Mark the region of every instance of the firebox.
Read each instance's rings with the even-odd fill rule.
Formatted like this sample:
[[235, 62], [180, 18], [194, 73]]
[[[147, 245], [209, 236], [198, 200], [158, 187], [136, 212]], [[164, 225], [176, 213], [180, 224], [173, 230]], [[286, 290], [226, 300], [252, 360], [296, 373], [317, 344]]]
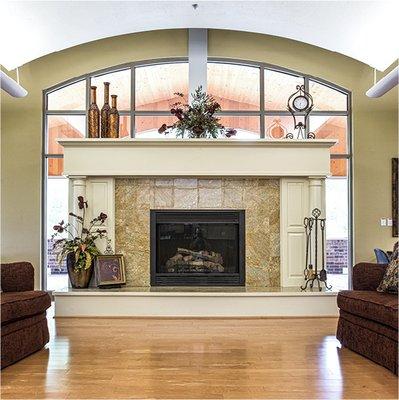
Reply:
[[245, 285], [245, 210], [151, 210], [150, 230], [151, 244], [151, 286], [240, 286]]

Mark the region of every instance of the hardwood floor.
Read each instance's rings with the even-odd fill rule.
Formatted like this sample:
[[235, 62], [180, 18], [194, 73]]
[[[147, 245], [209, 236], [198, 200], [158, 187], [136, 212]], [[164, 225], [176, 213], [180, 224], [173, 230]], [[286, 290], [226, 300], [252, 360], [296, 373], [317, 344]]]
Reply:
[[2, 371], [2, 398], [112, 399], [133, 398], [182, 399], [396, 399], [398, 394], [396, 377], [385, 369], [346, 349], [342, 349], [335, 337], [336, 318], [315, 319], [70, 319], [49, 320], [52, 332], [51, 342], [45, 349]]

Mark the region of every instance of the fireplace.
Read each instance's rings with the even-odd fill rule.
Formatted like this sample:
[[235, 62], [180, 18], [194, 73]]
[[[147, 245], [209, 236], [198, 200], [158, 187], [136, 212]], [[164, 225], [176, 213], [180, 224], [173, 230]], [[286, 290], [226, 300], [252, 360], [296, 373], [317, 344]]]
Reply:
[[150, 228], [151, 232], [151, 286], [241, 286], [245, 284], [245, 210], [151, 210]]

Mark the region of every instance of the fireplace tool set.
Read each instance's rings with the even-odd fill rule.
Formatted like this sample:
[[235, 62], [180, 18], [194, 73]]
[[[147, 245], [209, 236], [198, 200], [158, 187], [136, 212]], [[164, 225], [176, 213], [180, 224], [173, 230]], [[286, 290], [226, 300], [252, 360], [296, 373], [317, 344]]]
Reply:
[[[320, 218], [321, 213], [320, 209], [316, 208], [312, 212], [312, 217], [304, 217], [304, 225], [306, 237], [306, 256], [304, 274], [305, 282], [304, 286], [301, 286], [301, 290], [306, 290], [308, 285], [312, 289], [316, 280], [319, 291], [323, 290], [320, 283], [324, 283], [327, 290], [331, 290], [333, 288], [327, 284], [327, 272], [325, 268], [325, 226], [326, 218]], [[319, 254], [319, 230], [321, 233], [321, 267], [320, 271], [318, 270]], [[312, 253], [312, 241], [314, 245], [314, 249]], [[314, 256], [314, 264], [313, 266], [312, 259]]]

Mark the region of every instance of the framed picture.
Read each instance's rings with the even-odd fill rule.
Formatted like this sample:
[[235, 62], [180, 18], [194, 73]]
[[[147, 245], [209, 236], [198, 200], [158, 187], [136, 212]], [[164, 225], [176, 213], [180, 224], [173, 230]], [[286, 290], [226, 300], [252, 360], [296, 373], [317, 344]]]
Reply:
[[398, 217], [399, 212], [398, 205], [398, 194], [399, 196], [398, 187], [398, 181], [399, 177], [398, 168], [398, 158], [392, 158], [392, 220], [393, 224], [392, 229], [392, 236], [394, 237], [398, 237], [398, 222], [399, 224]]
[[106, 286], [119, 286], [126, 283], [125, 271], [124, 260], [122, 255], [100, 255], [96, 257], [95, 266], [95, 271], [97, 282], [98, 287]]

